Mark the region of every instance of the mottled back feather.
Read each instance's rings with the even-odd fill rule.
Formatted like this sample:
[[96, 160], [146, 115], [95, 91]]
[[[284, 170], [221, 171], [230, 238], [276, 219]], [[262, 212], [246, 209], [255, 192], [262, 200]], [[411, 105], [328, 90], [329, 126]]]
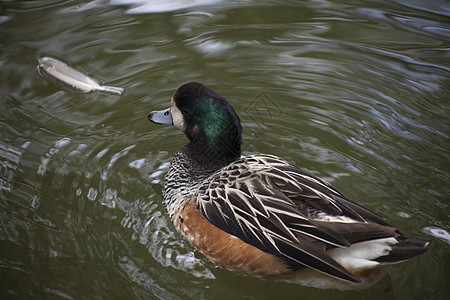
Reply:
[[[348, 247], [352, 243], [363, 240], [393, 236], [395, 230], [380, 216], [349, 200], [325, 181], [277, 157], [266, 155], [252, 155], [240, 159], [215, 173], [205, 180], [197, 192], [197, 209], [213, 224], [223, 230], [264, 251], [280, 257], [286, 261], [293, 270], [306, 266], [345, 280], [357, 282], [356, 278], [330, 257], [324, 250], [334, 247]], [[344, 221], [335, 224], [321, 220], [322, 215], [342, 217]]]

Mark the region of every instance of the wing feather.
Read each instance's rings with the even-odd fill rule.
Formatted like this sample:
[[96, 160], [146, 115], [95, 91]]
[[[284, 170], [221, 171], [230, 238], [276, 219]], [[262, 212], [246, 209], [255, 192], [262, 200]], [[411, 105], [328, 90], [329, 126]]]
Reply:
[[[279, 158], [265, 155], [253, 155], [241, 159], [214, 174], [205, 181], [198, 190], [196, 206], [198, 210], [212, 223], [219, 228], [266, 252], [282, 257], [292, 269], [299, 269], [305, 266], [347, 281], [358, 282], [357, 278], [350, 273], [326, 253], [325, 249], [336, 247], [348, 247], [352, 224], [366, 224], [370, 221], [386, 226], [390, 226], [386, 221], [374, 213], [349, 200], [325, 181]], [[322, 214], [329, 216], [342, 216], [349, 224], [333, 227], [319, 218]], [[389, 230], [375, 229], [373, 235], [380, 236], [392, 234]], [[356, 230], [368, 232], [373, 229], [364, 226]], [[226, 180], [231, 176], [235, 180]]]

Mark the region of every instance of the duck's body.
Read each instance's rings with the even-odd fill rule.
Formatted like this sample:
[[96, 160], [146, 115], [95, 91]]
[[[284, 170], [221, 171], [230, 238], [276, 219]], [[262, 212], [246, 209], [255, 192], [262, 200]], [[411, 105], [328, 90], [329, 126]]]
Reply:
[[218, 265], [237, 272], [268, 278], [279, 279], [316, 287], [348, 289], [365, 287], [378, 281], [388, 270], [391, 264], [411, 258], [426, 251], [427, 239], [419, 237], [407, 237], [375, 213], [349, 200], [325, 181], [277, 157], [263, 154], [240, 157], [241, 133], [240, 122], [232, 107], [220, 95], [198, 83], [188, 83], [179, 88], [172, 100], [172, 105], [169, 110], [151, 113], [148, 118], [155, 123], [172, 124], [181, 129], [191, 141], [175, 155], [165, 181], [164, 198], [170, 216], [177, 230], [196, 248]]

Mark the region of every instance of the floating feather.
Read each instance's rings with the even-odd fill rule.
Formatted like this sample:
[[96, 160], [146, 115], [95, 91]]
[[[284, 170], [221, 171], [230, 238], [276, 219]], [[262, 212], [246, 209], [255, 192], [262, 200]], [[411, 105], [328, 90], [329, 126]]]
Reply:
[[99, 82], [77, 70], [60, 61], [53, 58], [48, 57], [44, 57], [39, 59], [39, 65], [40, 69], [46, 71], [50, 75], [63, 82], [71, 86], [84, 92], [88, 92], [96, 90], [114, 93], [119, 95], [123, 93], [124, 89], [119, 87], [105, 86], [100, 85]]

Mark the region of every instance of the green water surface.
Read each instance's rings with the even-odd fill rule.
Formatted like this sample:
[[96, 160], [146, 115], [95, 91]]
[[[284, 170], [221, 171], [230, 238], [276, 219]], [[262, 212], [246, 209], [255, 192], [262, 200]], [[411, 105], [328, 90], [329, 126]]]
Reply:
[[[0, 299], [409, 299], [450, 299], [450, 156], [450, 4], [444, 0], [359, 1], [355, 0], [263, 1], [180, 1], [99, 0], [95, 1], [0, 1]], [[216, 267], [195, 250], [175, 232], [162, 203], [163, 180], [173, 154], [186, 143], [186, 138], [175, 128], [153, 125], [146, 119], [149, 111], [167, 108], [176, 88], [187, 81], [201, 81], [228, 99], [240, 116], [244, 130], [244, 154], [263, 152], [280, 156], [326, 179], [349, 198], [377, 212], [408, 234], [425, 236], [433, 240], [426, 254], [395, 267], [380, 283], [369, 289], [349, 292], [316, 289], [240, 275]], [[122, 96], [100, 92], [82, 93], [40, 74], [37, 68], [38, 59], [45, 56], [57, 58], [107, 84], [126, 88]]]

